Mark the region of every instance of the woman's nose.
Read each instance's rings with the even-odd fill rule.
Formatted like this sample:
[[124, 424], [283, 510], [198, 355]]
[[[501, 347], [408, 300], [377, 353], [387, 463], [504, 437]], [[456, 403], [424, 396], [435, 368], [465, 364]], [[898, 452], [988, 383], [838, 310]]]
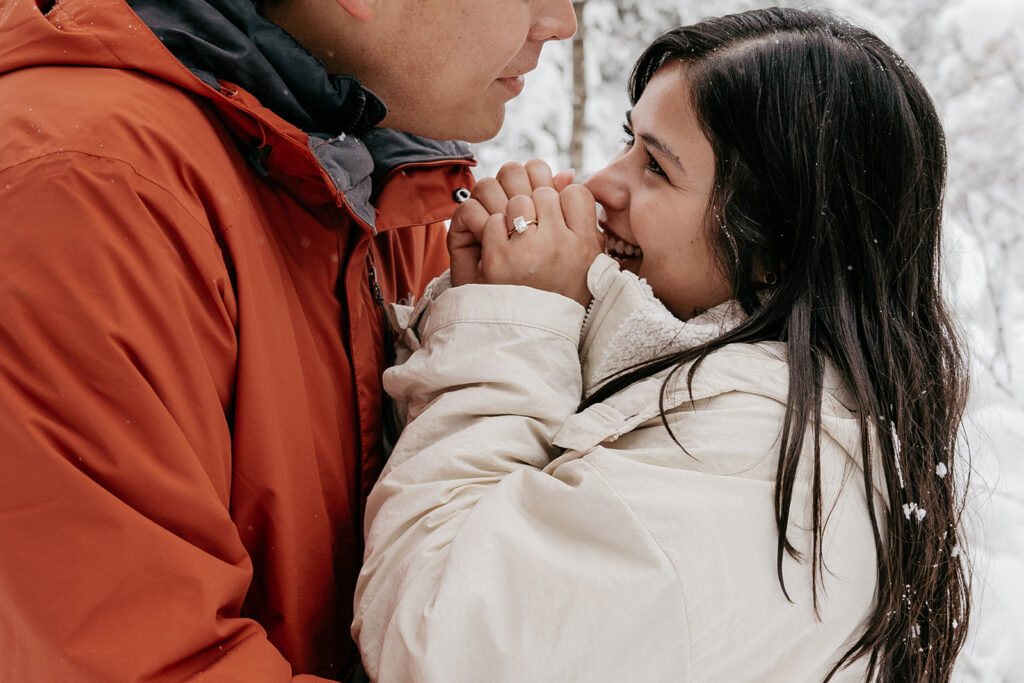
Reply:
[[583, 183], [592, 193], [596, 201], [609, 211], [617, 211], [628, 207], [628, 185], [624, 182], [616, 167], [614, 159], [609, 165], [591, 175]]
[[542, 41], [568, 39], [575, 34], [577, 27], [576, 13], [571, 0], [541, 0], [541, 6], [535, 18], [531, 32], [531, 39]]

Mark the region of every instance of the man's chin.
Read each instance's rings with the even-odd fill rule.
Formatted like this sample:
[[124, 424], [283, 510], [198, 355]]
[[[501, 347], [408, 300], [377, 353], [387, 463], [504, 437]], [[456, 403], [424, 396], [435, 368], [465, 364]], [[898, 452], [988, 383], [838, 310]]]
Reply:
[[503, 104], [498, 110], [491, 112], [481, 112], [475, 117], [463, 117], [443, 122], [435, 120], [402, 122], [395, 120], [393, 124], [387, 117], [379, 126], [397, 128], [421, 137], [438, 140], [457, 140], [473, 143], [483, 142], [494, 138], [500, 131], [504, 121], [505, 113], [505, 108]]

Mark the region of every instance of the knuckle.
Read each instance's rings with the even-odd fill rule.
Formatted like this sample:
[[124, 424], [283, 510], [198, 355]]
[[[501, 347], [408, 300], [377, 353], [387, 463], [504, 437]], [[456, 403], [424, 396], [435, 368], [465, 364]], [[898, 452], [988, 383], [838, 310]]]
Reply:
[[501, 178], [514, 173], [518, 173], [524, 169], [524, 166], [518, 162], [510, 161], [502, 165], [498, 170], [497, 177]]
[[587, 187], [581, 184], [571, 184], [562, 190], [562, 196], [568, 200], [593, 201], [593, 195]]
[[545, 186], [537, 188], [534, 192], [534, 194], [537, 199], [548, 200], [558, 196], [558, 192], [552, 187]]
[[491, 190], [498, 184], [496, 179], [492, 177], [486, 177], [477, 181], [471, 194], [471, 199], [467, 201], [478, 201], [479, 197]]

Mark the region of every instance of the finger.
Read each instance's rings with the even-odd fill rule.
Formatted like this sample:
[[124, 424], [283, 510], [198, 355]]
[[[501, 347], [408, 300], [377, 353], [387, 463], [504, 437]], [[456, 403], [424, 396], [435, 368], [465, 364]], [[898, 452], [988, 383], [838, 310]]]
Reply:
[[563, 216], [558, 193], [552, 188], [538, 188], [534, 193], [533, 197], [538, 223], [546, 230], [565, 229], [565, 221]]
[[568, 171], [564, 171], [559, 173], [554, 176], [552, 183], [555, 190], [560, 192], [575, 181], [575, 169], [569, 169]]
[[[467, 230], [453, 230], [448, 231], [446, 238], [446, 243], [450, 254], [454, 257], [455, 254], [468, 249], [478, 249], [480, 244], [481, 237], [474, 236], [474, 234]], [[481, 235], [483, 226], [481, 224]]]
[[449, 241], [450, 267], [450, 277], [453, 286], [458, 286], [479, 281], [480, 274], [481, 248], [479, 243], [474, 242], [473, 246], [457, 247]]
[[449, 231], [449, 237], [455, 234], [461, 238], [464, 235], [479, 243], [484, 225], [491, 214], [479, 201], [471, 198], [459, 206], [452, 218]]
[[[510, 199], [507, 206], [506, 221], [507, 233], [509, 237], [514, 237], [520, 234], [524, 234], [536, 227], [536, 223], [530, 223], [537, 220], [537, 212], [534, 201], [531, 197], [524, 195], [516, 195]], [[521, 233], [516, 229], [515, 222], [520, 217], [526, 222], [531, 224]]]
[[531, 186], [531, 188], [535, 190], [540, 187], [553, 187], [553, 181], [552, 172], [548, 164], [541, 160], [534, 159], [527, 162], [525, 167]]
[[471, 199], [478, 201], [489, 215], [500, 213], [504, 213], [507, 202], [510, 195], [506, 194], [504, 189], [499, 181], [495, 178], [484, 178], [477, 182], [471, 194]]
[[575, 233], [586, 236], [601, 234], [597, 227], [597, 216], [595, 199], [592, 194], [583, 184], [573, 184], [566, 188], [558, 195], [562, 212], [565, 217], [566, 225]]
[[529, 195], [533, 189], [530, 183], [530, 178], [524, 165], [517, 162], [508, 162], [501, 167], [496, 175], [497, 180], [501, 185], [505, 192], [506, 196], [510, 198], [516, 195]]
[[479, 245], [480, 239], [468, 230], [457, 230], [453, 228], [449, 230], [446, 236], [446, 241], [449, 251], [473, 247], [475, 245]]
[[493, 264], [499, 261], [504, 250], [508, 248], [508, 236], [506, 226], [506, 219], [504, 214], [494, 214], [489, 218], [484, 227], [482, 235], [482, 249], [480, 263], [486, 280], [489, 275], [493, 275]]

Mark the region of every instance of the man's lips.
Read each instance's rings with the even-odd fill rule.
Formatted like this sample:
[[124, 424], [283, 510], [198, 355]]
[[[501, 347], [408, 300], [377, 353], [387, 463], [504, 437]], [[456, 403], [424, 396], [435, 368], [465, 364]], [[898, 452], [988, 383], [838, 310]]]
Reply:
[[518, 96], [523, 90], [525, 83], [525, 78], [522, 74], [520, 75], [500, 78], [496, 80], [511, 91], [513, 96]]

